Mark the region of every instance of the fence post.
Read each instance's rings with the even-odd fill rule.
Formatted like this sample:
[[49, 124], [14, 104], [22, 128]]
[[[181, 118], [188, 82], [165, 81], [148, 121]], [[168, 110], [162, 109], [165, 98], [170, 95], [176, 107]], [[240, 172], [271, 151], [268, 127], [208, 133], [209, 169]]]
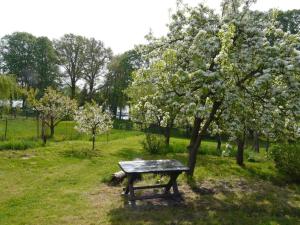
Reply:
[[38, 111], [36, 115], [37, 127], [37, 138], [38, 140], [40, 136], [39, 133], [39, 115]]
[[6, 140], [7, 136], [8, 122], [7, 116], [5, 122], [5, 127], [4, 140]]

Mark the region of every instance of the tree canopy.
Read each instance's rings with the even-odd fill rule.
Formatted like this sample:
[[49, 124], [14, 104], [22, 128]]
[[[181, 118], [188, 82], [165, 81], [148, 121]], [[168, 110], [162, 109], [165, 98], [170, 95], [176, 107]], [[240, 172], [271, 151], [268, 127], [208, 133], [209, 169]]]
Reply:
[[55, 86], [58, 76], [57, 57], [51, 42], [48, 38], [44, 37], [36, 37], [28, 33], [22, 32], [16, 32], [12, 34], [4, 36], [1, 40], [1, 46], [2, 70], [6, 73], [14, 74], [19, 84], [23, 87], [28, 88], [32, 87], [34, 88], [38, 88], [42, 91], [49, 86]]
[[116, 56], [112, 58], [112, 59], [108, 66], [108, 72], [105, 78], [104, 89], [104, 96], [112, 112], [116, 116], [117, 111], [117, 107], [122, 108], [128, 104], [128, 99], [127, 95], [124, 91], [132, 81], [132, 72], [134, 71], [142, 65], [143, 61], [141, 57], [137, 51], [133, 50]]

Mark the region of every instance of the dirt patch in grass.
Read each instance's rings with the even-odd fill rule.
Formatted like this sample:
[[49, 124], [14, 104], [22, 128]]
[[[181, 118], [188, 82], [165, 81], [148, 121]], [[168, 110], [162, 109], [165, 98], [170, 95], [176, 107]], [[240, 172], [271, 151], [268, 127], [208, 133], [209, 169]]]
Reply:
[[30, 159], [36, 156], [32, 154], [25, 154], [21, 156], [21, 159], [26, 160]]
[[20, 151], [18, 151], [6, 150], [5, 154], [4, 155], [5, 158], [10, 159], [18, 159], [27, 160], [35, 157], [37, 156], [33, 153], [29, 153], [29, 152], [21, 154], [20, 155]]

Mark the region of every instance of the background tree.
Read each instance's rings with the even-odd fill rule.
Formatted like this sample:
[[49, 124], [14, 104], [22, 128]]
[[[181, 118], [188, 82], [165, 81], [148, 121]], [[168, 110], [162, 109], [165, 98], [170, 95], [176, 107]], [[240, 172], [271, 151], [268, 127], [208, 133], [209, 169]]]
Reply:
[[15, 74], [17, 80], [21, 87], [25, 87], [28, 88], [32, 87], [36, 87], [37, 76], [35, 72], [35, 58], [34, 54], [36, 39], [33, 35], [23, 32], [16, 32], [12, 34], [4, 36], [1, 40], [1, 53], [3, 61], [3, 66], [2, 70], [6, 73]]
[[77, 124], [75, 128], [76, 129], [80, 132], [85, 133], [92, 136], [92, 150], [94, 150], [95, 146], [95, 141], [96, 135], [107, 132], [112, 128], [113, 123], [109, 114], [103, 110], [102, 106], [99, 106], [94, 102], [90, 103], [86, 103], [86, 105], [82, 108], [77, 111], [75, 116], [75, 120]]
[[48, 38], [44, 37], [36, 37], [28, 33], [20, 32], [16, 32], [12, 34], [4, 36], [1, 40], [1, 48], [2, 68], [4, 72], [9, 73], [14, 73], [18, 82], [20, 86], [26, 89], [34, 88], [38, 88], [41, 95], [48, 86], [56, 86], [57, 81], [59, 73], [58, 74], [57, 58], [56, 53], [52, 45], [52, 43]]
[[58, 40], [55, 40], [55, 48], [57, 52], [60, 65], [62, 65], [64, 69], [64, 74], [67, 79], [67, 83], [71, 90], [71, 98], [74, 99], [76, 92], [76, 85], [79, 79], [83, 78], [84, 71], [84, 67], [87, 60], [87, 39], [82, 36], [71, 34], [66, 34]]
[[58, 59], [55, 50], [51, 41], [46, 37], [38, 37], [35, 43], [34, 54], [35, 60], [34, 58], [36, 72], [38, 75], [37, 86], [40, 91], [40, 95], [42, 95], [44, 91], [47, 87], [56, 87], [58, 84], [59, 72], [58, 63]]
[[282, 11], [278, 11], [278, 14], [276, 18], [279, 23], [281, 27], [284, 32], [289, 32], [292, 34], [298, 34], [296, 33], [300, 32], [300, 9], [292, 9], [294, 10]]
[[83, 79], [85, 80], [87, 87], [88, 91], [87, 96], [87, 100], [90, 101], [92, 100], [98, 85], [101, 77], [105, 78], [104, 77], [104, 76], [107, 71], [107, 65], [110, 60], [112, 56], [112, 52], [110, 48], [106, 48], [104, 47], [104, 43], [102, 41], [98, 41], [93, 38], [92, 38], [87, 41], [86, 54], [86, 62], [85, 62]]
[[[131, 50], [120, 55], [113, 57], [108, 67], [108, 73], [105, 80], [104, 88], [103, 92], [106, 100], [107, 98], [107, 103], [113, 113], [113, 115], [117, 117], [117, 108], [122, 109], [128, 104], [128, 97], [124, 91], [128, 86], [132, 79], [131, 75], [133, 71], [141, 66], [142, 62], [141, 56], [134, 50]], [[121, 115], [118, 116], [121, 117]], [[120, 111], [121, 114], [121, 109]]]
[[[12, 75], [0, 75], [0, 117], [2, 120], [2, 114], [10, 109], [11, 109], [11, 104], [12, 100], [20, 91], [17, 86], [16, 82]], [[8, 120], [6, 116], [5, 120], [4, 139], [6, 139], [8, 127]], [[10, 104], [8, 104], [8, 100], [10, 100]]]

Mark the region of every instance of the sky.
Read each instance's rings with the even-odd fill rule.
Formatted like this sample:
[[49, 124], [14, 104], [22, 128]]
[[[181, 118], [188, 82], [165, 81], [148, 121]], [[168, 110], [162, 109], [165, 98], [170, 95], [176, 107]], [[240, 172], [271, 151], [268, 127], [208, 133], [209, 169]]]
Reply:
[[[106, 46], [111, 48], [115, 54], [119, 54], [125, 51], [133, 48], [135, 44], [145, 43], [144, 36], [151, 30], [155, 36], [161, 36], [167, 33], [166, 23], [168, 25], [171, 12], [175, 12], [176, 6], [176, 0], [0, 0], [0, 19], [1, 23], [0, 30], [0, 37], [16, 31], [22, 31], [31, 33], [36, 36], [46, 36], [52, 39], [57, 39], [67, 33], [72, 33], [89, 37], [93, 37], [104, 42]], [[253, 9], [267, 10], [270, 8], [276, 8], [284, 10], [293, 9], [300, 9], [300, 0], [259, 0]], [[204, 2], [213, 8], [218, 9], [221, 0], [183, 0], [183, 2], [193, 5]]]

